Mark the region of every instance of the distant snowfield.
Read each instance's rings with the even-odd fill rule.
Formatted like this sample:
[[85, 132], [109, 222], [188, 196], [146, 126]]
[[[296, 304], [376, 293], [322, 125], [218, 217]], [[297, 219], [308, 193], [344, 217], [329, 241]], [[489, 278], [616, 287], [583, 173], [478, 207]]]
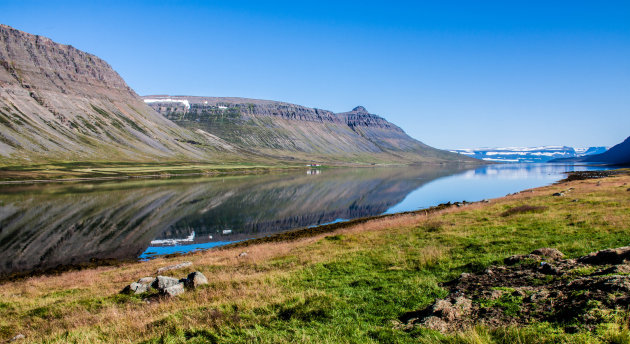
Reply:
[[144, 100], [145, 103], [181, 103], [185, 106], [187, 110], [190, 109], [190, 104], [188, 100], [184, 99], [161, 98], [160, 98], [149, 98]]
[[452, 152], [487, 161], [504, 162], [511, 162], [515, 163], [522, 162], [544, 162], [558, 158], [570, 158], [603, 153], [610, 147], [583, 147], [577, 148], [565, 146], [540, 146], [538, 147], [510, 147], [488, 148], [470, 148], [449, 150]]

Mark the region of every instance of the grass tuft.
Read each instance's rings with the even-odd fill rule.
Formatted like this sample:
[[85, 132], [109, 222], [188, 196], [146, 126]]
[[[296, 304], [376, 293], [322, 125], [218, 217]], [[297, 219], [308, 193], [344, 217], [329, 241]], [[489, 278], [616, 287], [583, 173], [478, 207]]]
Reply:
[[548, 209], [548, 207], [544, 206], [543, 206], [522, 205], [520, 206], [513, 207], [507, 210], [502, 213], [501, 214], [502, 217], [505, 217], [517, 214], [538, 213], [542, 213]]

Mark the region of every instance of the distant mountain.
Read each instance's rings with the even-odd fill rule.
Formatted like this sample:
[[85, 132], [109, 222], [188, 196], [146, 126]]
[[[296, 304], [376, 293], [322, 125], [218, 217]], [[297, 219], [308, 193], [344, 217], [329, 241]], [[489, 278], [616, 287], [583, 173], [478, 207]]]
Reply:
[[589, 147], [587, 148], [574, 148], [576, 153], [578, 157], [599, 154], [606, 152], [610, 147]]
[[459, 149], [450, 151], [486, 161], [507, 162], [545, 162], [559, 158], [572, 158], [586, 156], [605, 152], [608, 148], [602, 147], [576, 148], [564, 146], [544, 146], [540, 147], [517, 147], [495, 148]]
[[402, 129], [379, 116], [370, 113], [362, 106], [355, 107], [352, 111], [340, 113], [276, 101], [240, 98], [151, 95], [143, 97], [145, 102], [168, 119], [183, 127], [199, 133], [209, 133], [234, 146], [255, 153], [277, 158], [288, 157], [306, 160], [325, 161], [380, 162], [394, 161], [401, 162], [477, 162], [467, 157], [433, 148], [408, 136]]
[[572, 159], [561, 159], [555, 160], [552, 162], [557, 162], [572, 161], [579, 162], [602, 163], [618, 165], [630, 165], [630, 136], [623, 141], [623, 142], [619, 144], [614, 146], [607, 151], [601, 154], [589, 155], [584, 157]]

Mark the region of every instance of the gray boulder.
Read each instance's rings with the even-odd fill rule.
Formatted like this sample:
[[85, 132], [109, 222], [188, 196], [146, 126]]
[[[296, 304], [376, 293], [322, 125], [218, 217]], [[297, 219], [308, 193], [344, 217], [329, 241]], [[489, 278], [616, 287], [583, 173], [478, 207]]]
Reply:
[[160, 291], [162, 291], [165, 289], [175, 285], [180, 284], [180, 280], [179, 279], [165, 276], [157, 276], [151, 285], [154, 288]]
[[140, 294], [149, 291], [151, 285], [147, 284], [143, 284], [134, 282], [122, 289], [121, 293], [126, 294]]
[[173, 297], [181, 294], [185, 292], [183, 283], [179, 283], [174, 285], [173, 285], [160, 290], [160, 294], [171, 297]]
[[197, 271], [190, 273], [185, 281], [185, 284], [186, 288], [194, 289], [201, 285], [209, 284], [208, 283], [208, 281], [206, 277], [201, 272]]
[[137, 283], [144, 284], [152, 284], [154, 282], [155, 278], [153, 277], [143, 277], [138, 280]]
[[185, 262], [174, 265], [164, 267], [160, 268], [157, 270], [157, 274], [159, 274], [166, 271], [180, 269], [191, 266], [194, 264], [192, 262], [188, 261], [189, 262]]

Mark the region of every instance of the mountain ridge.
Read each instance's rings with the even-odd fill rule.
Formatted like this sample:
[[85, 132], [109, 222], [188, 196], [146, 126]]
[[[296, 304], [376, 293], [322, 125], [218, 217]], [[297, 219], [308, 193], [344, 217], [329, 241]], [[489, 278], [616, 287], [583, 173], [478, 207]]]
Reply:
[[238, 98], [159, 96], [158, 102], [144, 101], [135, 93], [106, 61], [68, 45], [57, 43], [46, 37], [31, 34], [0, 24], [0, 165], [24, 165], [58, 161], [127, 162], [181, 162], [208, 161], [239, 164], [245, 161], [353, 163], [363, 164], [439, 162], [480, 163], [474, 160], [430, 147], [406, 135], [402, 129], [361, 107], [340, 114], [283, 102]]
[[280, 156], [293, 154], [307, 159], [326, 160], [327, 156], [342, 160], [363, 159], [368, 155], [382, 159], [392, 159], [404, 162], [442, 161], [461, 162], [473, 162], [474, 160], [436, 149], [410, 137], [399, 127], [380, 116], [370, 113], [361, 105], [348, 112], [336, 113], [331, 111], [278, 101], [233, 97], [174, 96], [168, 95], [147, 95], [142, 97], [147, 104], [170, 120], [186, 128], [208, 132], [237, 147], [255, 149], [276, 156]]
[[111, 67], [108, 63], [94, 55], [79, 50], [69, 45], [58, 44], [46, 37], [34, 35], [0, 24], [0, 156], [11, 161], [72, 160], [161, 160], [204, 157], [218, 148], [200, 149], [186, 142], [203, 142], [204, 137], [182, 129], [157, 114], [142, 102], [138, 96]]

